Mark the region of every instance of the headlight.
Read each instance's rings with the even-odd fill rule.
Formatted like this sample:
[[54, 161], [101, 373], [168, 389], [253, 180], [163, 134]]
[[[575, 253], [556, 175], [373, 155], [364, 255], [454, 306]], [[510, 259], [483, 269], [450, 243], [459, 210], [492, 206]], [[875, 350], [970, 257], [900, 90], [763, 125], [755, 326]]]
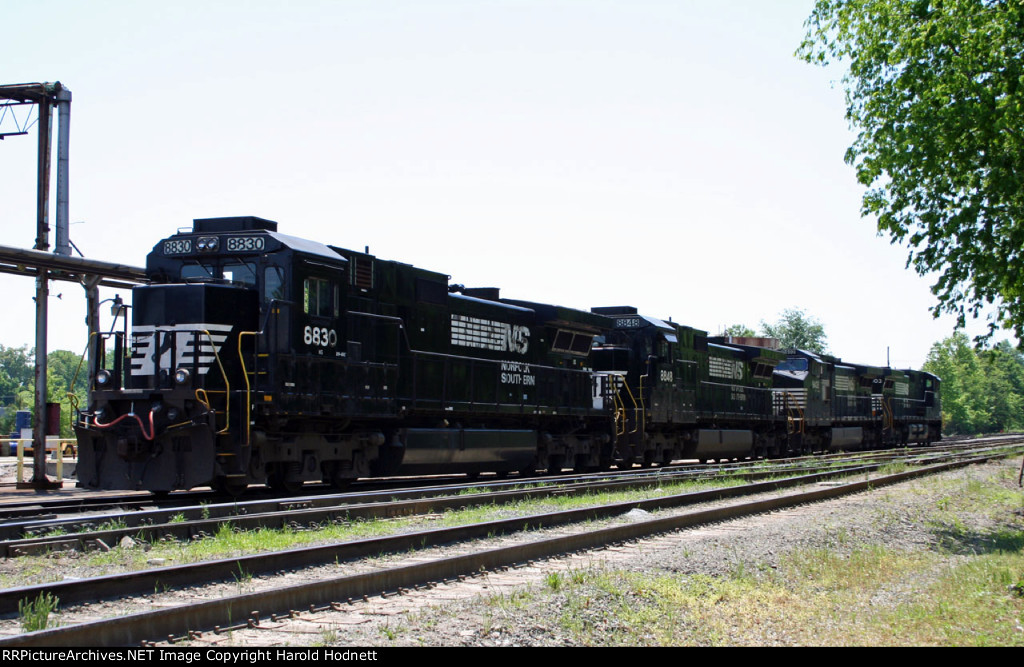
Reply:
[[180, 368], [175, 371], [174, 376], [174, 380], [176, 384], [182, 385], [188, 382], [190, 377], [190, 374], [188, 370], [183, 368]]
[[97, 372], [95, 379], [96, 385], [102, 387], [106, 386], [110, 383], [111, 375], [109, 371], [104, 369]]
[[201, 251], [216, 251], [219, 246], [219, 237], [200, 237], [197, 242], [197, 249]]

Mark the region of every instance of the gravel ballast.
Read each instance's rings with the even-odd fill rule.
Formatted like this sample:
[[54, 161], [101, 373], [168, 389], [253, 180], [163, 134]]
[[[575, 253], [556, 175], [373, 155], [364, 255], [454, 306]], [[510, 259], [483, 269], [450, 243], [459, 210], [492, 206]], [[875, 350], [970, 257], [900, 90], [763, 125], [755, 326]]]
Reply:
[[[614, 608], [623, 601], [596, 583], [614, 577], [708, 578], [715, 582], [742, 572], [754, 580], [768, 572], [777, 579], [792, 554], [826, 550], [841, 557], [866, 549], [881, 548], [893, 553], [930, 555], [928, 567], [897, 583], [880, 587], [864, 604], [865, 613], [906, 603], [944, 570], [970, 558], [973, 551], [983, 550], [986, 532], [999, 529], [1024, 530], [1023, 497], [1016, 484], [1018, 460], [1008, 459], [945, 473], [844, 498], [677, 532], [597, 551], [582, 553], [384, 598], [376, 597], [342, 606], [340, 610], [298, 614], [294, 619], [261, 622], [261, 628], [220, 635], [206, 634], [190, 643], [197, 645], [468, 646], [558, 646], [614, 644], [657, 645], [666, 639], [629, 629], [627, 635], [616, 622]], [[692, 643], [777, 645], [845, 643], [824, 618], [819, 629], [808, 627], [793, 635], [777, 631], [767, 623], [764, 632], [738, 628], [733, 632], [709, 633], [702, 627], [694, 631]], [[1016, 496], [1016, 512], [958, 501], [980, 484], [995, 484]], [[970, 526], [979, 544], [949, 544], [948, 523]], [[575, 632], [575, 624], [608, 626], [608, 632]], [[679, 625], [719, 622], [711, 616], [701, 619], [680, 616]], [[1013, 636], [1024, 645], [1024, 628], [1017, 613]], [[686, 633], [671, 640], [675, 643], [691, 643]], [[774, 614], [770, 600], [765, 608], [751, 613]], [[635, 514], [621, 517], [623, 521], [644, 520]]]

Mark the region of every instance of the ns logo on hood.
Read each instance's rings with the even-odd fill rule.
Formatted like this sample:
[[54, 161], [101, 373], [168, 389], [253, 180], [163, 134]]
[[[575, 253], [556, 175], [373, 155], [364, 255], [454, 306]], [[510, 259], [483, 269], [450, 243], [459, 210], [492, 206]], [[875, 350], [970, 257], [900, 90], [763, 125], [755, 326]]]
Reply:
[[500, 352], [513, 352], [524, 355], [528, 352], [530, 331], [528, 327], [524, 326], [461, 315], [451, 314], [451, 344]]
[[158, 370], [173, 370], [181, 367], [192, 368], [197, 365], [199, 376], [206, 375], [233, 327], [228, 324], [189, 323], [170, 326], [138, 325], [133, 328], [132, 337], [131, 376], [154, 376]]

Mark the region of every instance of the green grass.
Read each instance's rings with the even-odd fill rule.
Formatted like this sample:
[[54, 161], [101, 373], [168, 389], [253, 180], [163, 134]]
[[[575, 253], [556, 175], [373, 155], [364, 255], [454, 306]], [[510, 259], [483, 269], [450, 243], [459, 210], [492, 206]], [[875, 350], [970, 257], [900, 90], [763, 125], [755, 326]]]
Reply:
[[550, 572], [545, 575], [545, 584], [550, 590], [556, 592], [562, 589], [564, 582], [564, 580], [560, 572], [554, 571], [555, 572]]
[[893, 475], [905, 472], [909, 469], [908, 465], [902, 461], [894, 461], [881, 465], [878, 469], [878, 473], [884, 475]]
[[779, 571], [746, 567], [721, 575], [654, 575], [631, 572], [590, 570], [578, 577], [547, 575], [542, 591], [552, 600], [533, 602], [533, 606], [558, 609], [555, 628], [575, 645], [596, 646], [851, 645], [868, 646], [1024, 646], [1024, 555], [1019, 552], [994, 554], [951, 565], [940, 553], [913, 554], [873, 547], [854, 551], [844, 557], [821, 550], [796, 551]]
[[108, 520], [100, 524], [96, 529], [98, 531], [112, 531], [123, 530], [128, 527], [124, 519], [119, 518]]
[[393, 625], [389, 621], [379, 628], [380, 634], [390, 642], [396, 641], [400, 633], [404, 632], [404, 626], [400, 623]]
[[521, 588], [515, 589], [508, 593], [501, 593], [492, 595], [486, 599], [486, 604], [491, 607], [505, 614], [526, 609], [536, 596], [528, 589]]
[[[796, 548], [780, 558], [777, 566], [740, 562], [715, 575], [648, 574], [624, 571], [589, 570], [571, 575], [550, 572], [537, 590], [543, 598], [530, 606], [558, 610], [552, 635], [568, 637], [570, 644], [601, 646], [772, 645], [901, 646], [1024, 646], [1024, 495], [1016, 485], [1015, 471], [1006, 470], [990, 480], [948, 481], [935, 502], [935, 511], [922, 516], [898, 506], [879, 508], [879, 526], [895, 526], [909, 521], [928, 526], [934, 536], [933, 547], [902, 550], [862, 543], [844, 527], [824, 527], [827, 548]], [[888, 495], [883, 495], [879, 505], [888, 505]]]
[[[297, 530], [292, 528], [247, 530], [235, 529], [225, 522], [213, 536], [184, 542], [157, 540], [143, 548], [114, 547], [110, 551], [60, 555], [22, 557], [17, 560], [18, 573], [0, 576], [0, 584], [6, 587], [54, 580], [53, 558], [68, 558], [90, 575], [106, 574], [150, 568], [148, 561], [159, 558], [174, 564], [183, 564], [269, 551], [276, 551], [308, 545], [349, 541], [431, 528], [460, 526], [506, 518], [621, 502], [630, 502], [702, 490], [742, 485], [738, 480], [703, 480], [632, 490], [561, 496], [478, 506], [446, 511], [440, 515], [336, 522], [310, 530]], [[104, 525], [107, 530], [124, 521], [111, 521]]]
[[59, 598], [49, 593], [40, 593], [36, 599], [32, 600], [27, 599], [19, 601], [18, 608], [21, 627], [24, 632], [31, 632], [46, 629], [49, 624], [49, 617], [56, 609], [59, 603]]

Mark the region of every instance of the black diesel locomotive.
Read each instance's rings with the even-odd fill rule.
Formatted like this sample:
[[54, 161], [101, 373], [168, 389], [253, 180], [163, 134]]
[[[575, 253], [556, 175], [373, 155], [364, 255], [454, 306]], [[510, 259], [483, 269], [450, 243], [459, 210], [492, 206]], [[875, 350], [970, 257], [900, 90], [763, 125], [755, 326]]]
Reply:
[[95, 338], [95, 359], [111, 359], [95, 371], [89, 406], [77, 416], [79, 485], [89, 488], [164, 491], [210, 485], [235, 494], [259, 482], [289, 493], [314, 480], [341, 486], [358, 477], [403, 474], [560, 471], [565, 467], [584, 470], [688, 458], [723, 459], [938, 440], [940, 421], [938, 378], [926, 373], [843, 364], [839, 359], [794, 350], [789, 353], [709, 336], [703, 331], [641, 315], [629, 307], [594, 308], [592, 312], [499, 297], [498, 289], [450, 286], [447, 275], [279, 233], [275, 222], [251, 217], [194, 220], [194, 228], [159, 242], [147, 258], [148, 284], [134, 288], [130, 327]]

